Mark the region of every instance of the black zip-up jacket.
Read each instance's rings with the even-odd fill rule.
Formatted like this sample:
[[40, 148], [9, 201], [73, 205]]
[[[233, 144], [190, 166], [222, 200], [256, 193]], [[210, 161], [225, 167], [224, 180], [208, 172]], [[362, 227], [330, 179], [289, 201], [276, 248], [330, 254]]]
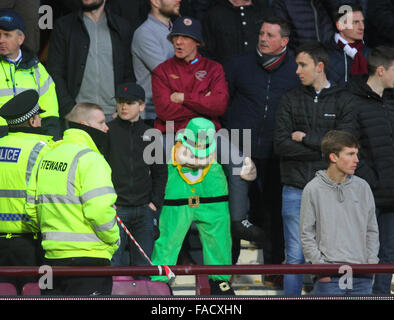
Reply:
[[[79, 92], [81, 85], [88, 55], [90, 42], [89, 35], [83, 20], [83, 15], [82, 11], [76, 11], [58, 19], [51, 35], [48, 57], [48, 71], [51, 75], [56, 85], [56, 90], [59, 103], [59, 114], [62, 118], [69, 113], [76, 103], [75, 100]], [[113, 13], [106, 6], [105, 10], [112, 42], [113, 60], [115, 85], [128, 81], [135, 81], [132, 65], [132, 59], [130, 50], [132, 33], [129, 23], [124, 19]]]
[[379, 208], [381, 213], [386, 212], [393, 212], [394, 208], [394, 97], [390, 91], [386, 91], [382, 98], [371, 89], [366, 83], [368, 76], [357, 76], [349, 82], [348, 86], [352, 96], [350, 103], [354, 116], [353, 129], [353, 133], [359, 140], [361, 146], [359, 152], [360, 161], [355, 174], [365, 179], [369, 183], [374, 194], [376, 206]]
[[104, 155], [111, 167], [112, 171], [112, 180], [118, 197], [116, 203], [119, 206], [134, 207], [146, 205], [152, 201], [159, 211], [163, 203], [165, 187], [167, 182], [168, 170], [165, 158], [162, 164], [147, 164], [144, 158], [144, 151], [147, 146], [154, 142], [163, 152], [162, 146], [147, 130], [152, 128], [145, 124], [142, 120], [132, 123], [128, 121], [124, 121], [118, 117], [108, 123], [108, 147]]
[[[280, 156], [281, 174], [282, 183], [288, 185], [302, 189], [315, 175], [318, 170], [327, 169], [327, 164], [322, 160], [321, 143], [323, 136], [331, 129], [351, 131], [352, 119], [351, 110], [347, 103], [351, 96], [344, 89], [336, 86], [325, 89], [323, 89], [318, 96], [312, 87], [302, 86], [286, 93], [281, 99], [278, 109], [274, 134], [274, 149], [276, 154]], [[307, 134], [300, 143], [292, 140], [291, 134], [296, 131], [301, 131]]]

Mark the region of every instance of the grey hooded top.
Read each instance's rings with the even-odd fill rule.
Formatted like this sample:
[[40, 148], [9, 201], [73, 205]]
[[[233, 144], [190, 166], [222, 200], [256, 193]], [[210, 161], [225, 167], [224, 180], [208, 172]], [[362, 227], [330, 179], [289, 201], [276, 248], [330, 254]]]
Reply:
[[316, 173], [316, 177], [305, 186], [302, 196], [300, 219], [300, 231], [302, 246], [306, 262], [314, 264], [333, 263], [344, 264], [378, 264], [379, 238], [374, 199], [370, 188], [366, 181], [356, 176], [349, 175], [343, 183], [337, 184], [328, 177], [325, 170], [321, 170]]

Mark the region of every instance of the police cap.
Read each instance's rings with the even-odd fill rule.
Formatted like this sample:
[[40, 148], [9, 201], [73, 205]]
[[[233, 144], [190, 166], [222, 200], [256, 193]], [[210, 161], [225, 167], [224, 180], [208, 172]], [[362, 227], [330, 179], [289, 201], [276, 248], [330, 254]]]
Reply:
[[23, 31], [21, 32], [25, 32], [25, 23], [22, 17], [16, 12], [12, 10], [0, 10], [0, 29], [6, 30], [8, 31], [12, 31], [17, 29]]
[[36, 114], [44, 111], [40, 108], [38, 104], [39, 95], [38, 95], [37, 91], [31, 89], [22, 92], [15, 96], [0, 108], [0, 116], [6, 120], [9, 125], [14, 125], [22, 123], [26, 121]]

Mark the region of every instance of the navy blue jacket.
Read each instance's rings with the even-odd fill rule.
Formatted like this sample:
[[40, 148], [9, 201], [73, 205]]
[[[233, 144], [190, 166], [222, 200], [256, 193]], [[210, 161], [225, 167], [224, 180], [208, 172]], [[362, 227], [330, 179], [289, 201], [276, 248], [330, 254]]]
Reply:
[[[350, 72], [353, 61], [353, 59], [345, 54], [343, 50], [335, 43], [333, 38], [330, 43], [326, 46], [329, 54], [330, 60], [329, 65], [326, 71], [328, 80], [329, 80], [339, 86], [344, 87], [351, 77]], [[361, 52], [366, 60], [369, 56], [370, 50], [365, 44]]]
[[259, 158], [269, 158], [273, 156], [273, 133], [275, 122], [275, 115], [281, 96], [289, 90], [298, 87], [300, 84], [298, 76], [296, 74], [297, 65], [293, 54], [289, 51], [280, 68], [270, 73], [264, 70], [257, 60], [257, 52], [253, 51], [230, 59], [224, 67], [228, 83], [230, 98], [229, 104], [225, 115], [224, 122], [225, 127], [229, 129], [251, 129], [252, 135], [251, 147], [252, 157]]

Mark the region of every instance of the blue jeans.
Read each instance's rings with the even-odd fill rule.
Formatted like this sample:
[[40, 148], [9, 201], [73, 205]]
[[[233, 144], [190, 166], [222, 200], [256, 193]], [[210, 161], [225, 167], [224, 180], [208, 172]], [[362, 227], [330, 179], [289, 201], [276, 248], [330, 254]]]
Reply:
[[[153, 220], [155, 216], [155, 212], [147, 205], [140, 207], [117, 207], [117, 214], [134, 238], [138, 243], [149, 258], [151, 258], [154, 243], [153, 226]], [[112, 257], [112, 265], [117, 266], [126, 266], [130, 265], [141, 266], [150, 266], [149, 262], [142, 254], [119, 223], [118, 224], [120, 232], [121, 243], [119, 248]]]
[[[380, 214], [378, 209], [377, 211], [378, 213], [377, 221], [378, 219], [379, 235], [380, 246], [379, 253], [379, 263], [383, 264], [388, 263], [394, 263], [394, 213], [386, 213]], [[376, 274], [374, 283], [373, 288], [373, 293], [379, 295], [391, 295], [391, 290], [392, 274]]]
[[[302, 192], [304, 190], [292, 186], [284, 185], [282, 192], [282, 213], [284, 234], [285, 246], [285, 260], [286, 264], [302, 264], [305, 262], [300, 237], [300, 211]], [[284, 274], [284, 295], [299, 295], [302, 293], [303, 279], [303, 274]]]
[[317, 280], [314, 286], [313, 294], [316, 295], [370, 295], [372, 292], [372, 278], [352, 278], [352, 289], [348, 288], [342, 290], [339, 283], [340, 277], [331, 277], [331, 280], [327, 282], [324, 282]]

